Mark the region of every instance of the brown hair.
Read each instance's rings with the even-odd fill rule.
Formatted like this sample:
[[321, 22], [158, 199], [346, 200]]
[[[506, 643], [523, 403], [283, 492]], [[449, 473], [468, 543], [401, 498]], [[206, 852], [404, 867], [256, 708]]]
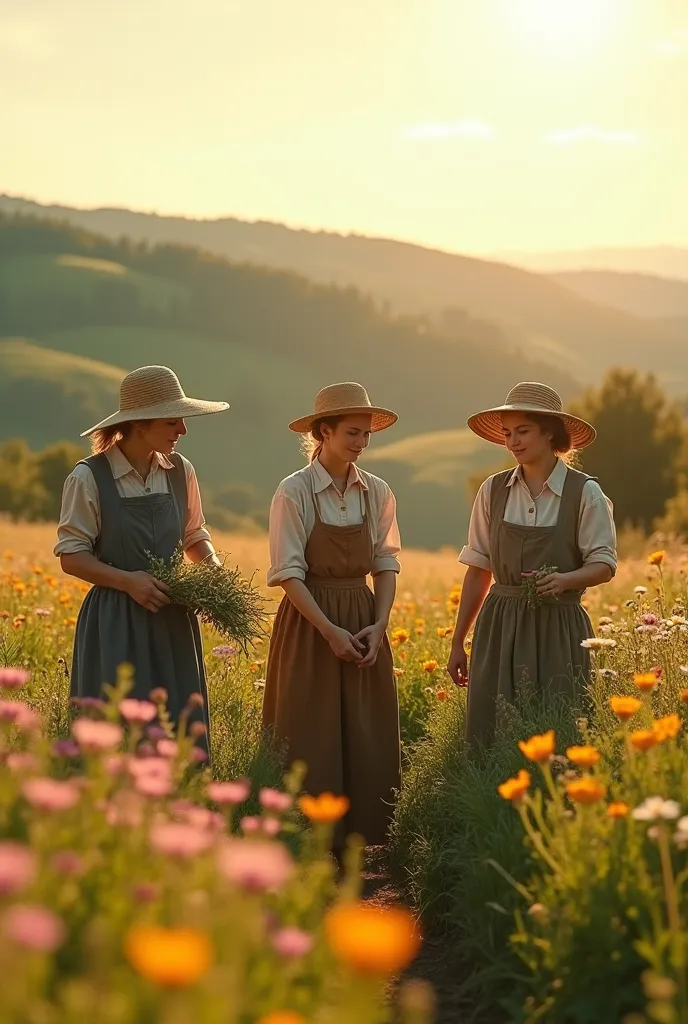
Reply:
[[324, 438], [322, 432], [323, 425], [328, 425], [332, 430], [336, 429], [337, 425], [345, 418], [342, 414], [338, 416], [324, 417], [315, 421], [309, 433], [303, 434], [302, 437], [301, 449], [310, 465], [317, 459], [323, 448]]
[[571, 435], [564, 421], [561, 417], [537, 413], [526, 413], [527, 419], [537, 424], [544, 433], [551, 435], [552, 451], [565, 462], [569, 464], [576, 460], [576, 452], [572, 445]]
[[129, 436], [134, 425], [133, 421], [130, 421], [94, 431], [91, 435], [91, 451], [93, 455], [100, 454], [106, 452], [119, 441], [124, 439]]

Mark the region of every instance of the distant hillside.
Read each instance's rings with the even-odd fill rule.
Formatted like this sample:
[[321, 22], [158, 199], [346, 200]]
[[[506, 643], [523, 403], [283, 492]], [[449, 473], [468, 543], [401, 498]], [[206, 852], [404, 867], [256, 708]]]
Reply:
[[629, 247], [619, 248], [605, 247], [557, 252], [529, 252], [511, 251], [494, 254], [495, 259], [509, 262], [529, 270], [546, 273], [585, 270], [601, 270], [645, 274], [673, 279], [688, 280], [688, 248], [676, 246], [657, 246], [653, 247]]
[[[392, 317], [355, 291], [317, 285], [293, 274], [228, 261], [206, 253], [169, 246], [153, 248], [125, 241], [115, 242], [63, 223], [0, 216], [0, 438], [24, 436], [36, 447], [61, 439], [77, 440], [79, 432], [116, 408], [119, 381], [126, 371], [144, 363], [161, 362], [176, 368], [189, 394], [232, 403], [227, 414], [193, 420], [182, 448], [196, 464], [207, 492], [222, 505], [228, 488], [238, 491], [243, 514], [263, 513], [279, 479], [301, 464], [297, 440], [286, 428], [289, 420], [311, 408], [317, 389], [336, 380], [361, 379], [376, 401], [399, 410], [400, 424], [373, 444], [373, 449], [434, 432], [461, 431], [467, 415], [477, 407], [500, 401], [516, 380], [544, 377], [568, 396], [581, 386], [564, 371], [521, 358], [494, 327], [468, 317], [438, 333], [424, 317]], [[405, 462], [391, 459], [384, 472], [398, 493], [402, 527], [416, 542], [430, 547], [460, 542], [468, 511], [461, 470], [440, 481], [441, 501], [416, 467], [411, 475]], [[438, 442], [427, 446], [429, 460], [451, 461], [450, 445]], [[472, 466], [474, 454], [458, 439], [458, 454]], [[490, 447], [478, 441], [476, 445], [493, 458]]]
[[688, 280], [672, 280], [647, 274], [623, 273], [615, 271], [586, 270], [563, 272], [550, 275], [553, 280], [567, 287], [584, 298], [602, 305], [607, 305], [642, 318], [675, 318], [688, 317]]
[[[151, 244], [168, 243], [190, 245], [240, 261], [293, 271], [321, 283], [355, 287], [385, 303], [396, 313], [430, 316], [436, 333], [470, 332], [475, 338], [477, 327], [465, 324], [466, 317], [482, 320], [482, 342], [491, 346], [501, 337], [533, 359], [558, 368], [580, 380], [593, 383], [606, 368], [621, 363], [655, 371], [664, 387], [676, 394], [688, 390], [688, 354], [682, 333], [673, 325], [637, 316], [587, 300], [554, 280], [503, 263], [460, 256], [395, 241], [290, 229], [280, 224], [246, 222], [231, 218], [205, 221], [138, 213], [126, 210], [78, 210], [62, 207], [43, 207], [25, 200], [0, 197], [0, 210], [48, 214], [115, 239], [124, 236]], [[489, 324], [494, 324], [496, 340], [489, 335]]]

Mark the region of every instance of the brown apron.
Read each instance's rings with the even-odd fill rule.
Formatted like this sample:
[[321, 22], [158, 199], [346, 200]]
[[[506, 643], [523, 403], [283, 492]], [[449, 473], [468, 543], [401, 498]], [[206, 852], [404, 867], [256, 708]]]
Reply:
[[580, 646], [582, 640], [594, 635], [589, 617], [581, 605], [582, 591], [565, 592], [558, 600], [547, 599], [533, 609], [528, 605], [522, 585], [521, 573], [539, 569], [545, 565], [556, 566], [559, 572], [575, 571], [583, 565], [578, 540], [579, 511], [583, 487], [589, 476], [570, 469], [566, 475], [556, 526], [550, 527], [530, 527], [503, 522], [512, 469], [496, 476], [492, 482], [490, 508], [490, 555], [494, 582], [476, 622], [471, 651], [467, 711], [467, 741], [472, 748], [491, 741], [494, 733], [497, 696], [512, 702], [516, 699], [516, 684], [525, 676], [536, 692], [560, 693], [573, 698], [588, 680], [590, 668], [589, 651]]
[[[309, 767], [304, 787], [313, 796], [327, 791], [350, 798], [350, 810], [335, 835], [335, 846], [342, 846], [345, 835], [355, 833], [363, 836], [368, 845], [383, 844], [393, 812], [394, 791], [400, 788], [400, 745], [398, 704], [392, 654], [387, 635], [383, 640], [374, 666], [363, 670], [336, 657], [325, 639], [285, 596], [276, 614], [269, 652], [263, 712], [264, 727], [273, 729], [277, 738], [286, 742], [288, 764], [301, 759]], [[353, 635], [375, 622], [375, 601], [366, 579], [373, 567], [374, 547], [371, 533], [368, 494], [365, 490], [365, 517], [362, 525], [336, 526], [323, 523], [314, 491], [312, 495], [316, 514], [314, 528], [306, 544], [305, 557], [308, 568], [305, 584], [328, 619]]]

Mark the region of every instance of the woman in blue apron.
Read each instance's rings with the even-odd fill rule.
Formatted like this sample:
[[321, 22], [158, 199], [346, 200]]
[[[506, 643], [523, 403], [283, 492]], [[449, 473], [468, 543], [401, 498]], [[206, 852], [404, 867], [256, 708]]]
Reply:
[[71, 697], [101, 697], [103, 683], [115, 684], [119, 664], [130, 663], [134, 669], [134, 686], [130, 695], [144, 700], [158, 686], [168, 691], [168, 711], [175, 722], [194, 693], [203, 698], [193, 716], [208, 725], [205, 675], [200, 630], [196, 617], [183, 606], [171, 604], [167, 587], [148, 572], [150, 554], [168, 560], [181, 542], [189, 560], [219, 562], [205, 524], [194, 466], [174, 450], [180, 437], [187, 433], [185, 418], [226, 410], [228, 403], [203, 401], [187, 398], [174, 371], [162, 366], [144, 366], [128, 374], [121, 384], [119, 410], [81, 435], [91, 437], [93, 454], [78, 464], [65, 482], [55, 555], [59, 556], [63, 571], [93, 585], [82, 605], [77, 622], [71, 676]]

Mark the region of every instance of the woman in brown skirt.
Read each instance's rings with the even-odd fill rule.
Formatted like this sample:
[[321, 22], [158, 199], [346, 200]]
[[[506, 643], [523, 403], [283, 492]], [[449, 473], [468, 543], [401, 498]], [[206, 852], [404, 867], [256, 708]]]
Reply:
[[[290, 429], [306, 436], [309, 464], [280, 483], [272, 502], [270, 516], [271, 567], [267, 583], [284, 588], [285, 596], [276, 615], [268, 659], [263, 721], [285, 745], [289, 764], [301, 759], [308, 766], [304, 786], [313, 796], [327, 791], [350, 798], [350, 811], [338, 828], [334, 848], [341, 848], [346, 834], [360, 834], [369, 846], [384, 843], [400, 778], [399, 715], [392, 655], [386, 631], [395, 594], [400, 546], [395, 499], [387, 483], [356, 466], [373, 433], [394, 425], [397, 414], [372, 406], [365, 390], [356, 383], [328, 386], [317, 395], [314, 413], [290, 423]], [[374, 591], [367, 586], [367, 576], [372, 575]]]
[[[503, 405], [471, 416], [467, 425], [484, 439], [505, 446], [517, 463], [516, 468], [492, 476], [482, 484], [473, 506], [467, 543], [459, 558], [467, 567], [447, 671], [458, 686], [468, 685], [467, 742], [473, 749], [490, 742], [494, 733], [497, 696], [514, 702], [517, 683], [525, 676], [536, 690], [575, 696], [589, 677], [589, 652], [580, 643], [593, 635], [591, 623], [580, 601], [586, 588], [608, 582], [616, 572], [616, 539], [612, 507], [596, 480], [568, 467], [564, 460], [572, 451], [588, 446], [596, 436], [593, 426], [563, 411], [560, 396], [545, 384], [523, 383], [512, 389]], [[523, 581], [538, 573], [535, 601], [529, 599]], [[464, 641], [477, 616], [469, 666]]]

